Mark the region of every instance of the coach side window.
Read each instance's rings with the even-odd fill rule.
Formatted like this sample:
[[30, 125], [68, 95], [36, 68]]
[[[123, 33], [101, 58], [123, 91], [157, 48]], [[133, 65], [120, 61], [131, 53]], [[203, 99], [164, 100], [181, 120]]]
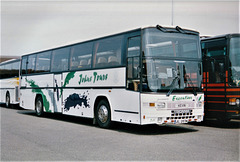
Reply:
[[5, 75], [4, 65], [1, 65], [0, 68], [0, 79], [2, 79], [6, 76]]
[[87, 43], [81, 44], [76, 45], [71, 48], [70, 70], [85, 69], [91, 68], [92, 56], [92, 51], [93, 43], [91, 42]]
[[2, 65], [1, 68], [1, 79], [8, 78], [10, 77], [11, 68], [11, 64], [4, 64], [6, 65]]
[[6, 75], [5, 69], [4, 65], [1, 65], [0, 68], [0, 79], [4, 79]]
[[36, 59], [36, 55], [30, 55], [29, 57], [28, 55], [27, 68], [27, 74], [30, 74], [35, 72], [35, 67]]
[[19, 62], [14, 62], [12, 65], [11, 73], [11, 77], [18, 77], [19, 75], [19, 70], [20, 62], [18, 61]]
[[50, 70], [50, 66], [51, 52], [49, 51], [47, 52], [40, 53], [37, 55], [36, 66], [36, 73], [47, 72], [51, 71]]
[[93, 67], [98, 68], [111, 67], [118, 66], [122, 64], [122, 46], [123, 36], [121, 35], [119, 36], [118, 36], [107, 38], [102, 40], [96, 41], [94, 48], [93, 63]]
[[70, 47], [64, 47], [66, 48], [61, 48], [53, 51], [52, 56], [52, 64], [51, 71], [54, 72], [66, 71], [68, 70], [69, 58], [70, 51]]
[[11, 71], [11, 67], [12, 68], [11, 64], [6, 64], [5, 66], [6, 74], [6, 78], [10, 78], [11, 77], [11, 73], [10, 75]]
[[227, 43], [225, 39], [220, 39], [218, 40], [212, 41], [209, 43], [203, 43], [202, 46], [203, 49], [202, 52], [204, 56], [204, 64], [207, 64], [207, 66], [205, 66], [204, 71], [210, 72], [209, 73], [209, 83], [224, 83], [225, 81], [225, 63], [224, 58], [227, 52], [227, 46], [226, 48]]
[[22, 58], [21, 65], [21, 73], [22, 75], [27, 74], [27, 61], [28, 57], [27, 56], [23, 56]]

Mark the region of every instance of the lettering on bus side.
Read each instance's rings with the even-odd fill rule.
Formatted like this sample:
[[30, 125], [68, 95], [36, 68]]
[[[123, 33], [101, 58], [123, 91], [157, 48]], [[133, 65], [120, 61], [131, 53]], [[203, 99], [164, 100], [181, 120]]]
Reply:
[[179, 97], [177, 96], [173, 96], [172, 101], [176, 101], [185, 100], [192, 100], [192, 97], [190, 96], [179, 96]]
[[108, 74], [98, 74], [97, 72], [93, 72], [93, 74], [89, 76], [90, 75], [86, 75], [80, 74], [79, 77], [79, 85], [82, 83], [87, 83], [85, 82], [92, 83], [90, 82], [94, 83], [100, 81], [106, 81], [108, 78]]

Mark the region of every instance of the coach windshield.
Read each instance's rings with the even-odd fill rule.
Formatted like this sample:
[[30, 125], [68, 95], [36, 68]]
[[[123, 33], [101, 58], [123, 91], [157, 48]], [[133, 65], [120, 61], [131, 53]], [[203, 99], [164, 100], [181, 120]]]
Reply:
[[195, 91], [200, 88], [201, 82], [201, 62], [200, 43], [198, 34], [190, 34], [184, 33], [184, 30], [180, 31], [176, 30], [168, 31], [162, 31], [155, 28], [146, 28], [143, 33], [143, 71], [142, 90], [150, 92], [167, 91], [169, 96], [173, 90], [188, 90]]
[[232, 81], [231, 85], [236, 85], [234, 86], [240, 87], [240, 37], [233, 37], [235, 38], [231, 38], [230, 43], [230, 57], [229, 55], [230, 61], [230, 66], [229, 68], [230, 72], [229, 74], [231, 79], [230, 80]]

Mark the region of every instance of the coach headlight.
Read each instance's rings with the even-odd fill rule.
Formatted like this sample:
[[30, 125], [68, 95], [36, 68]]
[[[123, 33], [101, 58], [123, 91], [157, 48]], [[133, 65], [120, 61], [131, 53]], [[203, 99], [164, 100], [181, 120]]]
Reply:
[[166, 103], [164, 102], [158, 102], [154, 103], [156, 102], [151, 102], [150, 104], [149, 102], [149, 107], [161, 108], [165, 108], [166, 107]]
[[238, 107], [240, 104], [240, 99], [236, 99], [236, 103]]
[[165, 108], [166, 105], [165, 102], [161, 102], [157, 103], [157, 108]]

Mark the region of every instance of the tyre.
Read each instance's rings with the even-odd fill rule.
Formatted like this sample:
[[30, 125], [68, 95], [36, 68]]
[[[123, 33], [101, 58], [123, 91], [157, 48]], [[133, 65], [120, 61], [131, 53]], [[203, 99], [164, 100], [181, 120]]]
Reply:
[[99, 126], [102, 128], [110, 128], [112, 124], [111, 119], [111, 112], [109, 104], [107, 100], [102, 100], [98, 103], [95, 113], [95, 117]]
[[9, 108], [10, 108], [10, 96], [8, 92], [6, 95], [6, 107]]
[[44, 112], [43, 109], [43, 104], [42, 97], [38, 96], [35, 103], [35, 111], [37, 116], [42, 116]]

